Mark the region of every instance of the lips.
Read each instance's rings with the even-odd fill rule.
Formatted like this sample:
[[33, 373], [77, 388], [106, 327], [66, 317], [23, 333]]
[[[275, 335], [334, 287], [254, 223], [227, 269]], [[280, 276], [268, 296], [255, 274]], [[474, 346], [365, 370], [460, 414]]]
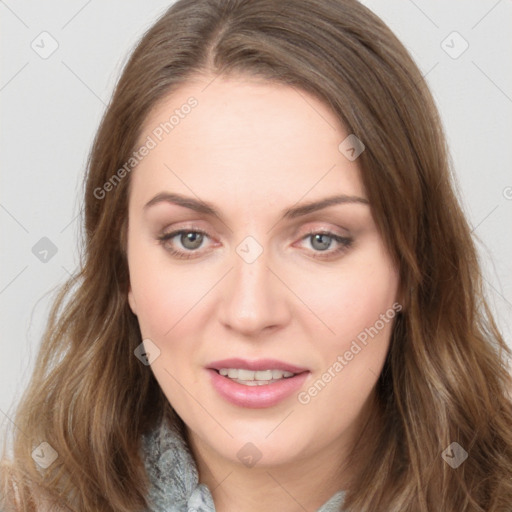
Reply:
[[218, 371], [223, 368], [228, 368], [245, 369], [254, 371], [275, 370], [281, 370], [297, 374], [307, 371], [309, 370], [307, 368], [296, 366], [289, 363], [273, 359], [260, 359], [251, 361], [238, 358], [231, 358], [212, 362], [206, 366], [207, 368], [216, 370]]
[[[308, 369], [273, 359], [263, 359], [251, 361], [235, 358], [211, 362], [206, 368], [210, 376], [212, 385], [221, 398], [234, 405], [246, 408], [262, 408], [275, 406], [299, 390], [310, 373]], [[254, 373], [265, 372], [269, 370], [285, 372], [291, 375], [274, 380], [268, 380], [264, 383], [254, 382], [249, 383], [231, 379], [226, 375], [221, 375], [220, 370], [225, 374], [227, 369], [235, 369]]]

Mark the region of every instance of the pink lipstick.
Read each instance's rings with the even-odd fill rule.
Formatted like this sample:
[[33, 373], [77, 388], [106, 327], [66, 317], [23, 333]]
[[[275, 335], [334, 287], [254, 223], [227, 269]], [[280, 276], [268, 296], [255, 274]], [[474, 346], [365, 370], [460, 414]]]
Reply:
[[310, 373], [308, 369], [273, 359], [246, 360], [238, 358], [231, 358], [210, 363], [206, 368], [209, 373], [213, 387], [219, 394], [223, 398], [229, 402], [240, 407], [258, 408], [273, 407], [299, 390]]

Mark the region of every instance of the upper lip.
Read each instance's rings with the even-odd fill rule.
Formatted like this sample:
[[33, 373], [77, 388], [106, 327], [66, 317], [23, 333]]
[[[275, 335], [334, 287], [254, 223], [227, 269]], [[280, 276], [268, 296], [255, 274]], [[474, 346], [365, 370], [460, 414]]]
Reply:
[[254, 371], [259, 371], [271, 369], [276, 369], [291, 372], [296, 374], [308, 371], [307, 368], [301, 367], [275, 359], [267, 359], [247, 360], [239, 358], [231, 358], [212, 362], [206, 366], [208, 368], [218, 370], [224, 368], [253, 370]]

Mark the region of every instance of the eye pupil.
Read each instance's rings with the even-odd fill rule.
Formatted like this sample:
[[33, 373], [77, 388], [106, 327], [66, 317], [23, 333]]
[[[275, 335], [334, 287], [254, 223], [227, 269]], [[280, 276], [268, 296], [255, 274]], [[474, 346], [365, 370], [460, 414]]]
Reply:
[[[330, 245], [331, 241], [331, 237], [329, 235], [323, 234], [315, 234], [313, 237], [313, 241], [312, 245], [317, 249], [322, 250], [328, 249]], [[320, 242], [320, 246], [315, 247], [315, 242], [316, 242], [318, 241]], [[328, 242], [324, 241], [322, 243], [322, 237], [326, 237]]]
[[[204, 236], [200, 233], [194, 232], [189, 232], [181, 235], [181, 243], [182, 241], [184, 247], [188, 249], [196, 249], [200, 247], [202, 242], [202, 237]], [[191, 242], [191, 245], [188, 245], [189, 242]]]

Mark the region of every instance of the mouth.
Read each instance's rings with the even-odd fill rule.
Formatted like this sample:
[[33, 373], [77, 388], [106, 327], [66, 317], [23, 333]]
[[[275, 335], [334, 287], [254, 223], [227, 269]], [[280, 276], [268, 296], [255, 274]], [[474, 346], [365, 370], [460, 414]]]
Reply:
[[255, 371], [251, 370], [236, 368], [222, 368], [215, 371], [220, 375], [228, 378], [240, 384], [248, 386], [255, 386], [268, 385], [280, 381], [280, 380], [295, 377], [296, 373], [291, 372], [279, 369], [271, 369]]
[[240, 407], [257, 408], [270, 407], [279, 403], [291, 395], [294, 391], [298, 391], [310, 373], [308, 369], [289, 364], [281, 361], [267, 359], [263, 360], [251, 361], [239, 359], [230, 359], [212, 363], [206, 368], [210, 374], [213, 387], [221, 397], [231, 403]]

